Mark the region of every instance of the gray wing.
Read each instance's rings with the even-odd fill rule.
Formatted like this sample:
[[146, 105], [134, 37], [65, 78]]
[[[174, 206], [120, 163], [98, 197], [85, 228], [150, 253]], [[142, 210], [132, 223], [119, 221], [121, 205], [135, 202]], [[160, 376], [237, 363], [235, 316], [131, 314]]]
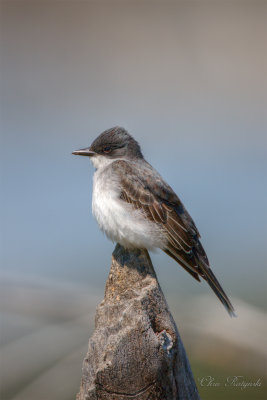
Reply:
[[123, 160], [119, 160], [112, 163], [112, 167], [119, 178], [121, 189], [121, 199], [131, 204], [137, 209], [141, 210], [146, 218], [155, 223], [161, 225], [165, 232], [167, 241], [166, 248], [163, 250], [189, 272], [196, 280], [200, 281], [200, 276], [206, 280], [227, 309], [230, 314], [233, 314], [233, 307], [210, 268], [208, 259], [206, 254], [199, 239], [200, 237], [199, 233], [194, 222], [178, 197], [172, 189], [150, 165], [144, 161], [138, 164], [138, 170], [135, 164]]

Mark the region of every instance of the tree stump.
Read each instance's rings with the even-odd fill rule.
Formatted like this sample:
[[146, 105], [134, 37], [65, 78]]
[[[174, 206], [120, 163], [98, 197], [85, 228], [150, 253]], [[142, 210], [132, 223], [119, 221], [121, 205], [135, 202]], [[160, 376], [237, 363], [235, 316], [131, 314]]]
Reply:
[[186, 354], [176, 326], [158, 282], [150, 257], [146, 250], [127, 250], [118, 244], [113, 252], [111, 268], [106, 284], [104, 299], [97, 308], [95, 322], [95, 330], [89, 341], [88, 353], [83, 363], [82, 376], [80, 391], [77, 396], [76, 400], [123, 400], [127, 399], [146, 400], [196, 400], [200, 399]]

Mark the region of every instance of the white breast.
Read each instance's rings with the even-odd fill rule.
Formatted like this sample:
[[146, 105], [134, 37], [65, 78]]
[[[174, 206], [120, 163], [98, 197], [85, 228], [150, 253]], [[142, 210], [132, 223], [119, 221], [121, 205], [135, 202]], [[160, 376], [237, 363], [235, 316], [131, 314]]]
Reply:
[[139, 210], [135, 210], [132, 205], [120, 199], [120, 188], [119, 183], [111, 168], [107, 167], [98, 169], [94, 174], [93, 185], [92, 211], [101, 229], [111, 240], [119, 243], [125, 247], [148, 248], [146, 249], [160, 248], [164, 248], [165, 240], [164, 234], [158, 225], [145, 219], [144, 215]]

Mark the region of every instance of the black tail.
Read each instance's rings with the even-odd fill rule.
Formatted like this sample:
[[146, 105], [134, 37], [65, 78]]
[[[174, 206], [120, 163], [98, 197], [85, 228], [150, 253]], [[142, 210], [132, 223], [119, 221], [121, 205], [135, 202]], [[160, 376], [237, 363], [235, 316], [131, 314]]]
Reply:
[[187, 258], [187, 254], [177, 249], [171, 244], [169, 244], [167, 249], [164, 249], [165, 253], [171, 257], [179, 264], [189, 273], [197, 280], [200, 281], [200, 277], [206, 280], [216, 295], [224, 306], [231, 317], [236, 317], [233, 306], [216, 278], [208, 264], [208, 260], [203, 248], [198, 241], [198, 252], [194, 253], [194, 257]]
[[231, 317], [236, 317], [235, 311], [234, 308], [229, 299], [225, 293], [211, 269], [203, 260], [200, 260], [199, 264], [199, 268], [201, 272], [201, 276], [206, 280], [211, 288], [224, 306]]

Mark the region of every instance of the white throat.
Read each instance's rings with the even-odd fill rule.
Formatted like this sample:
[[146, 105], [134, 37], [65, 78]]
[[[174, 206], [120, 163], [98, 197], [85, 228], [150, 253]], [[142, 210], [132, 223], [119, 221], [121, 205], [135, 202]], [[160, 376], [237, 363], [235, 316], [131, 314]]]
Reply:
[[100, 169], [104, 168], [110, 164], [115, 161], [115, 160], [105, 156], [97, 154], [97, 155], [92, 156], [90, 159], [93, 165], [96, 169]]

